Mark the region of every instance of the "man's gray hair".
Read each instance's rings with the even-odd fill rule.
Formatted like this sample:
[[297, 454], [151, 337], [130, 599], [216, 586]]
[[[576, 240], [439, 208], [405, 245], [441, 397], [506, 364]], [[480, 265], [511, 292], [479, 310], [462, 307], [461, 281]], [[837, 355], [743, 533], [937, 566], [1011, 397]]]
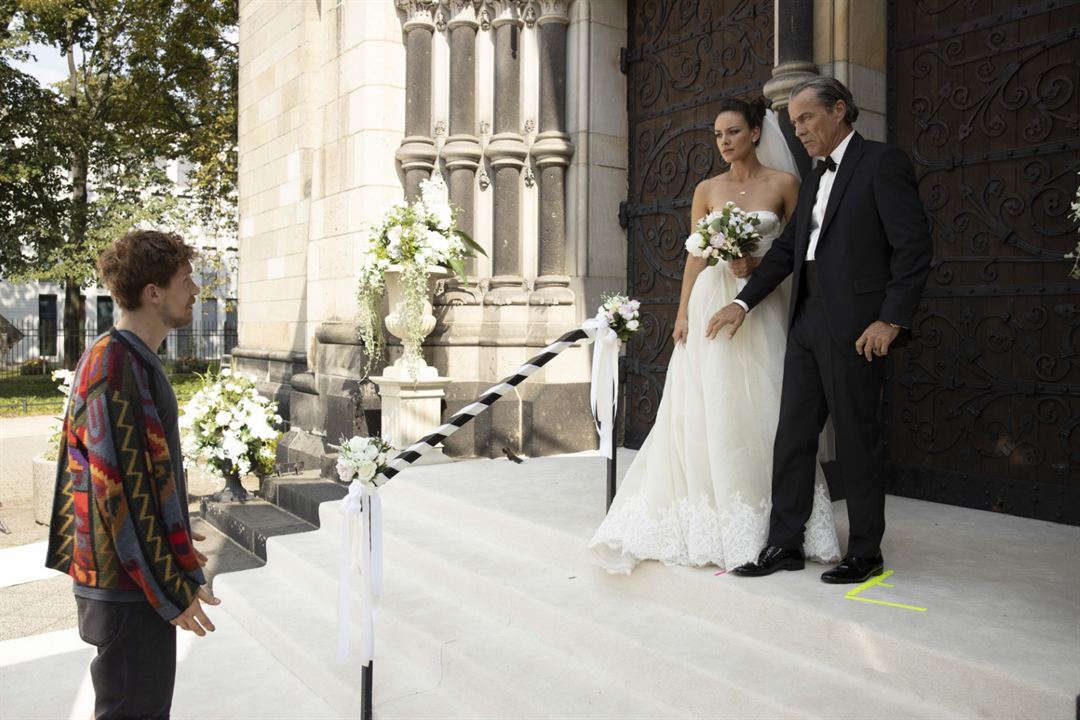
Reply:
[[832, 109], [838, 101], [844, 101], [846, 108], [844, 119], [849, 125], [854, 124], [858, 117], [859, 111], [853, 99], [852, 94], [849, 89], [835, 78], [823, 76], [818, 76], [798, 83], [792, 89], [789, 96], [790, 100], [805, 90], [812, 89], [815, 93], [820, 103], [827, 109]]

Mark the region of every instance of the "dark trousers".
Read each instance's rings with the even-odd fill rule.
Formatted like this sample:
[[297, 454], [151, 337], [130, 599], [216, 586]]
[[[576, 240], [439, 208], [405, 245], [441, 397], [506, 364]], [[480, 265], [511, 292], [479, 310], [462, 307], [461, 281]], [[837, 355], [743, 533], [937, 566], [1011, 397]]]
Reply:
[[872, 362], [854, 354], [854, 347], [842, 353], [829, 333], [826, 315], [810, 262], [811, 271], [804, 281], [786, 349], [780, 415], [774, 447], [772, 490], [773, 503], [768, 544], [794, 550], [802, 546], [805, 525], [812, 510], [818, 439], [827, 417], [832, 416], [836, 441], [836, 466], [844, 483], [849, 519], [848, 557], [873, 557], [878, 554], [885, 527], [884, 506], [885, 491], [881, 463], [882, 448], [879, 415], [885, 360], [876, 357]]
[[176, 671], [176, 627], [162, 619], [147, 602], [113, 602], [77, 597], [79, 632], [84, 642], [97, 647], [97, 656], [91, 661], [90, 668], [95, 694], [95, 720], [128, 720], [169, 719]]

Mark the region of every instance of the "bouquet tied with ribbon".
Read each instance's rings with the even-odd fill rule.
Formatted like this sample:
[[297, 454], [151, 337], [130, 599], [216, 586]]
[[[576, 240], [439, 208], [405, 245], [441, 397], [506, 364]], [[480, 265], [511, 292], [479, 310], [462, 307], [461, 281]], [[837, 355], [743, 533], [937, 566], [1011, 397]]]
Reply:
[[393, 451], [392, 446], [383, 438], [355, 436], [341, 441], [336, 469], [341, 481], [349, 483], [348, 493], [341, 501], [340, 510], [344, 516], [339, 571], [338, 644], [338, 660], [344, 662], [349, 652], [349, 629], [348, 616], [352, 571], [358, 568], [361, 578], [361, 664], [366, 665], [373, 659], [374, 641], [374, 625], [373, 608], [375, 600], [382, 595], [383, 574], [382, 551], [382, 508], [374, 479], [388, 467]]
[[619, 344], [631, 339], [640, 329], [640, 302], [621, 294], [604, 295], [596, 316], [583, 324], [584, 329], [595, 331], [590, 401], [599, 436], [599, 452], [609, 458], [613, 457], [612, 429], [617, 408], [617, 389]]

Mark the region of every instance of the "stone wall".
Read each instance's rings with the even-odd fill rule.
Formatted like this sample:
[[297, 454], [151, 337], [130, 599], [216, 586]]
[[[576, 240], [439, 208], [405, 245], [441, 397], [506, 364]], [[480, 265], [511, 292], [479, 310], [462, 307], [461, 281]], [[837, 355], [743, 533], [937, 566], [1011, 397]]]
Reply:
[[[354, 332], [356, 249], [365, 229], [390, 202], [411, 196], [420, 180], [435, 170], [443, 174], [472, 234], [489, 253], [472, 264], [469, 284], [444, 282], [435, 306], [440, 323], [426, 345], [427, 360], [455, 381], [448, 392], [446, 412], [451, 412], [594, 311], [601, 293], [625, 288], [626, 238], [617, 221], [626, 186], [625, 79], [619, 71], [619, 49], [625, 42], [625, 0], [594, 1], [376, 2], [242, 0], [240, 36], [240, 347], [234, 355], [240, 368], [258, 375], [263, 390], [280, 400], [294, 427], [281, 451], [291, 459], [316, 460], [342, 433], [377, 431], [379, 404], [370, 384], [358, 377], [364, 359]], [[499, 454], [504, 446], [530, 455], [595, 447], [588, 410], [589, 353], [580, 347], [568, 352], [490, 416], [447, 448], [454, 454]]]
[[887, 0], [814, 0], [814, 60], [823, 75], [835, 77], [849, 87], [860, 110], [860, 115], [855, 128], [868, 139], [883, 141], [887, 139], [886, 103], [887, 99]]

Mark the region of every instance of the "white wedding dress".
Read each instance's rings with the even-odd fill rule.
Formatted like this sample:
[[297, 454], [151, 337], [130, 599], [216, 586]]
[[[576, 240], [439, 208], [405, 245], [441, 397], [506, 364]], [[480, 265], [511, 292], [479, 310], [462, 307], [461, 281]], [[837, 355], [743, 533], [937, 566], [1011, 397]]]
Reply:
[[[608, 514], [589, 543], [599, 562], [608, 572], [629, 574], [641, 560], [654, 559], [669, 565], [716, 566], [725, 570], [756, 559], [766, 541], [769, 523], [773, 442], [778, 420], [785, 348], [790, 280], [754, 308], [732, 340], [724, 329], [713, 341], [704, 337], [709, 317], [737, 296], [737, 281], [725, 262], [703, 270], [696, 279], [688, 304], [689, 331], [685, 345], [676, 344], [668, 368], [665, 385], [654, 426], [628, 470]], [[808, 558], [826, 563], [840, 559], [830, 496], [819, 464], [812, 513], [806, 528], [803, 550]], [[782, 229], [780, 217], [769, 211], [756, 211], [762, 242], [755, 255], [764, 254]]]

